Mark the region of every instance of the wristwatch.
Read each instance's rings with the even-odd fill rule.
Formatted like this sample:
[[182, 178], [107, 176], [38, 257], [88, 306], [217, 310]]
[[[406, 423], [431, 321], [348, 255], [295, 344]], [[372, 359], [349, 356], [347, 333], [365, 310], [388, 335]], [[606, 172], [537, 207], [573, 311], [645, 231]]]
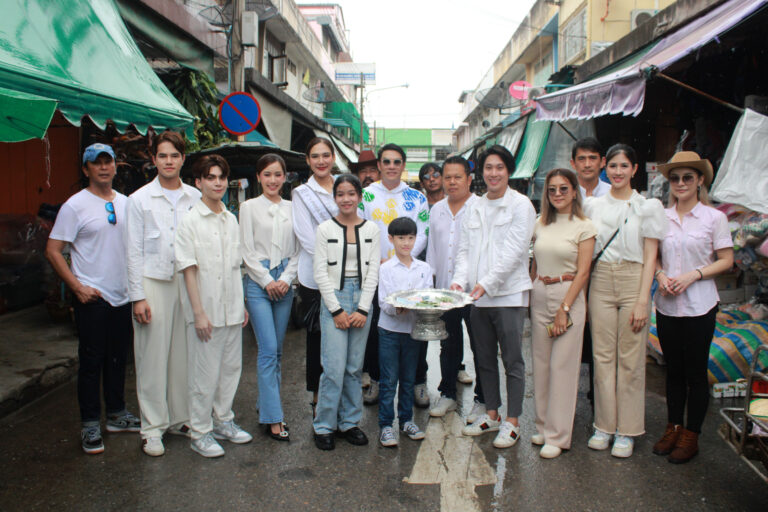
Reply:
[[564, 312], [569, 313], [570, 310], [570, 306], [564, 302], [562, 302], [561, 305], [564, 311]]

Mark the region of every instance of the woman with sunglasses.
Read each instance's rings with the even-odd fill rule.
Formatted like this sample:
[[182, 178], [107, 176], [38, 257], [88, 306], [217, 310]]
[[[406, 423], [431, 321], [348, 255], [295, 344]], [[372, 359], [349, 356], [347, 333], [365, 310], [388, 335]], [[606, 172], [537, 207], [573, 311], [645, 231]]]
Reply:
[[598, 198], [587, 198], [585, 210], [597, 229], [596, 247], [597, 253], [589, 291], [589, 311], [593, 345], [595, 400], [594, 433], [587, 445], [596, 450], [607, 449], [614, 434], [615, 438], [611, 452], [614, 457], [630, 457], [633, 451], [633, 437], [644, 434], [645, 358], [650, 312], [650, 288], [653, 280], [658, 242], [667, 233], [668, 223], [662, 204], [657, 199], [647, 199], [632, 189], [630, 181], [638, 169], [636, 153], [632, 147], [622, 144], [617, 144], [608, 149], [606, 172], [611, 184], [610, 192]]
[[566, 169], [553, 169], [547, 174], [540, 216], [535, 225], [531, 276], [533, 283], [531, 300], [532, 343], [537, 433], [531, 438], [533, 444], [542, 445], [540, 453], [541, 458], [555, 458], [565, 449], [570, 449], [576, 405], [584, 326], [586, 319], [586, 303], [583, 291], [588, 281], [590, 265], [595, 243], [596, 231], [591, 221], [584, 215], [581, 204], [581, 195], [577, 178], [574, 172]]
[[714, 332], [719, 299], [713, 277], [730, 269], [733, 264], [733, 243], [725, 214], [709, 206], [707, 188], [713, 180], [713, 169], [710, 162], [694, 152], [677, 152], [667, 164], [659, 165], [659, 170], [670, 182], [670, 207], [665, 210], [671, 228], [660, 243], [659, 260], [656, 265], [656, 277], [659, 287], [656, 302], [658, 336], [667, 366], [666, 395], [668, 414], [668, 424], [663, 435], [653, 448], [654, 454], [665, 455], [670, 463], [686, 463], [698, 453], [698, 439], [707, 409], [709, 396], [708, 375], [709, 348]]
[[305, 151], [306, 161], [312, 173], [308, 181], [293, 191], [292, 202], [293, 229], [299, 244], [298, 268], [299, 296], [301, 301], [306, 332], [306, 389], [314, 394], [311, 403], [313, 415], [317, 403], [319, 382], [322, 370], [320, 362], [320, 293], [313, 275], [313, 260], [315, 244], [315, 233], [319, 225], [339, 213], [333, 197], [334, 177], [331, 173], [335, 163], [335, 152], [331, 141], [322, 137], [317, 137], [310, 140]]
[[291, 284], [297, 273], [298, 261], [298, 245], [293, 231], [291, 202], [281, 198], [281, 191], [286, 179], [286, 165], [281, 156], [272, 153], [261, 156], [256, 164], [256, 177], [264, 193], [241, 204], [239, 217], [246, 274], [244, 281], [250, 322], [258, 344], [258, 375], [260, 424], [265, 425], [265, 433], [277, 441], [288, 441], [290, 437], [284, 418], [280, 394], [282, 346], [292, 306], [293, 294]]

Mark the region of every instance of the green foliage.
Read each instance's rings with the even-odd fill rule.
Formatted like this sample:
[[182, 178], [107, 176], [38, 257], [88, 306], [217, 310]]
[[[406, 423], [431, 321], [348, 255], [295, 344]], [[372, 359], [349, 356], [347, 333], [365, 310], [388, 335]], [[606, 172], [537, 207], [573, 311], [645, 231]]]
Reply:
[[226, 134], [220, 126], [217, 114], [217, 90], [215, 84], [205, 73], [182, 67], [163, 74], [161, 78], [172, 93], [191, 115], [195, 116], [194, 131], [197, 141], [193, 143], [188, 141], [187, 148], [188, 153], [215, 146], [226, 140]]

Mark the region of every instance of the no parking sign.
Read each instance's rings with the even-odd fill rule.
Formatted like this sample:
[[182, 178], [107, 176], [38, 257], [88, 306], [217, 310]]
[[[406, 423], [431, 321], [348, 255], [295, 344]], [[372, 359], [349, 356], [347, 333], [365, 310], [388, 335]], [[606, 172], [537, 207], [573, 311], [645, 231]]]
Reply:
[[260, 121], [261, 114], [261, 110], [257, 100], [251, 94], [244, 92], [234, 92], [225, 97], [220, 104], [219, 109], [219, 119], [220, 123], [225, 130], [234, 135], [244, 135], [254, 130]]

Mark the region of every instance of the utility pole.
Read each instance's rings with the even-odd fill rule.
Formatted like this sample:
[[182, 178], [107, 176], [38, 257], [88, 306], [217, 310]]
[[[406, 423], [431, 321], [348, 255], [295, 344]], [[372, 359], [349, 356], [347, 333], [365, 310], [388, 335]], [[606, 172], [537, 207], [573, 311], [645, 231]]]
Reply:
[[362, 153], [364, 146], [363, 130], [364, 126], [364, 116], [363, 112], [364, 106], [364, 96], [365, 98], [364, 89], [365, 88], [364, 81], [364, 74], [362, 71], [360, 74], [360, 150]]
[[244, 91], [244, 52], [242, 42], [242, 16], [245, 9], [245, 0], [233, 0], [232, 24], [231, 37], [231, 49], [233, 61], [232, 70], [233, 75], [231, 83], [232, 91]]

